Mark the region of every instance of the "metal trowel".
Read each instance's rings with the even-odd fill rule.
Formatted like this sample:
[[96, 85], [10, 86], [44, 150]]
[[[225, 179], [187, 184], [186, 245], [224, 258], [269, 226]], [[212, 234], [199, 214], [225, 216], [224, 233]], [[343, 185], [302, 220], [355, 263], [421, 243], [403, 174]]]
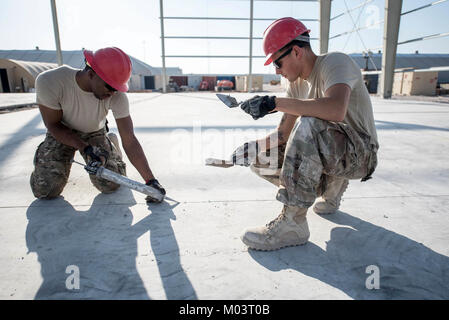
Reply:
[[220, 94], [216, 94], [217, 97], [226, 105], [230, 108], [238, 107], [242, 102], [238, 102], [235, 98], [229, 95]]
[[205, 165], [210, 166], [225, 168], [228, 168], [234, 166], [234, 164], [232, 160], [228, 160], [212, 158], [207, 158], [205, 161]]

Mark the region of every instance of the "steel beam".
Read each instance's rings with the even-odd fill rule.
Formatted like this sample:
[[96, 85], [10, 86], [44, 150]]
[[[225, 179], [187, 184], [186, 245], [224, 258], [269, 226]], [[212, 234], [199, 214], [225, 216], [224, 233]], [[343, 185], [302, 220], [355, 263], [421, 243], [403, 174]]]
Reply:
[[328, 52], [329, 37], [330, 21], [331, 4], [331, 0], [320, 0], [320, 54], [323, 54]]
[[160, 0], [160, 12], [161, 32], [161, 39], [162, 59], [162, 73], [163, 89], [163, 93], [167, 93], [166, 82], [167, 84], [166, 80], [167, 74], [166, 76], [165, 56], [165, 47], [164, 28], [164, 24], [163, 5], [163, 0]]
[[254, 1], [252, 0], [250, 0], [250, 25], [249, 44], [249, 73], [248, 78], [249, 76], [248, 83], [248, 87], [249, 85], [248, 92], [252, 92], [252, 58], [253, 32], [253, 15]]
[[57, 15], [56, 5], [55, 0], [51, 0], [51, 6], [53, 22], [54, 33], [56, 46], [57, 61], [59, 66], [63, 65], [63, 59], [61, 49], [60, 38], [59, 33], [59, 29]]
[[386, 99], [391, 98], [393, 85], [395, 64], [399, 30], [402, 5], [402, 0], [385, 0], [385, 8], [383, 44], [382, 65], [382, 73], [380, 91], [381, 96]]
[[[243, 18], [223, 17], [198, 17], [190, 16], [192, 17], [173, 16], [175, 17], [164, 17], [164, 19], [169, 20], [169, 19], [174, 20], [225, 20], [244, 21], [248, 21], [251, 19], [249, 18]], [[274, 21], [278, 19], [279, 18], [254, 18], [251, 20], [258, 21]], [[297, 18], [298, 20], [303, 21], [319, 21], [318, 19], [302, 18]]]

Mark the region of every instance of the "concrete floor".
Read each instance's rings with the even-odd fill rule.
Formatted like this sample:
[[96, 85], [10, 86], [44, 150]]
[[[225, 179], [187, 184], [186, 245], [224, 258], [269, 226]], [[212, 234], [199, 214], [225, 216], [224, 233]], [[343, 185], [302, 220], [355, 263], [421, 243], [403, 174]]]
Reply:
[[[275, 200], [276, 188], [255, 176], [248, 168], [236, 167], [225, 169], [203, 166], [206, 157], [226, 157], [243, 141], [264, 135], [274, 129], [280, 118], [280, 113], [255, 121], [239, 109], [229, 110], [211, 93], [186, 93], [172, 94], [129, 94], [136, 134], [144, 148], [154, 173], [166, 189], [170, 198], [161, 204], [147, 205], [142, 194], [123, 188], [113, 195], [100, 195], [91, 184], [83, 168], [74, 163], [69, 181], [61, 198], [49, 201], [35, 200], [30, 190], [29, 181], [35, 149], [44, 137], [45, 129], [37, 109], [0, 115], [0, 243], [0, 299], [449, 299], [449, 104], [373, 99], [376, 123], [380, 142], [379, 165], [373, 179], [366, 182], [352, 181], [344, 196], [340, 211], [333, 215], [319, 216], [310, 211], [308, 217], [311, 234], [310, 242], [304, 246], [288, 248], [273, 252], [248, 251], [239, 238], [244, 228], [267, 223], [279, 214], [282, 204]], [[379, 289], [368, 290], [365, 282], [372, 283], [371, 265], [379, 271]], [[77, 266], [80, 278], [80, 288], [71, 290], [65, 284], [76, 275], [71, 266]], [[129, 177], [139, 180], [139, 175], [126, 158]], [[247, 98], [249, 94], [237, 93], [238, 101]], [[110, 115], [111, 130], [116, 131], [114, 120]]]

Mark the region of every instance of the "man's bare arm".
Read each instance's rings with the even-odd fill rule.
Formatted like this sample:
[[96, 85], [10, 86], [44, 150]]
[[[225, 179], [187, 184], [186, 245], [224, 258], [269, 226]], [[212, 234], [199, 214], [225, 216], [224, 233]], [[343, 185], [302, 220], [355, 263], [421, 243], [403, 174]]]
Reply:
[[314, 99], [303, 99], [281, 98], [276, 98], [276, 111], [281, 111], [285, 113], [297, 116], [307, 116], [314, 117], [329, 121], [339, 122], [344, 120], [347, 110], [351, 92], [351, 90], [349, 86], [345, 84], [335, 84], [325, 92], [325, 97]]
[[116, 119], [117, 126], [122, 142], [123, 147], [128, 158], [133, 165], [137, 170], [145, 181], [147, 181], [154, 178], [153, 174], [149, 166], [147, 159], [141, 146], [134, 133], [133, 124], [132, 120], [130, 116], [120, 119]]
[[83, 150], [88, 144], [83, 141], [73, 132], [61, 122], [63, 114], [62, 110], [55, 110], [39, 104], [39, 109], [43, 119], [45, 125], [48, 130], [56, 140], [64, 144], [72, 147], [79, 150]]
[[284, 114], [276, 130], [270, 134], [265, 138], [258, 140], [258, 144], [260, 148], [259, 151], [264, 151], [286, 144], [298, 116], [293, 115], [285, 113]]

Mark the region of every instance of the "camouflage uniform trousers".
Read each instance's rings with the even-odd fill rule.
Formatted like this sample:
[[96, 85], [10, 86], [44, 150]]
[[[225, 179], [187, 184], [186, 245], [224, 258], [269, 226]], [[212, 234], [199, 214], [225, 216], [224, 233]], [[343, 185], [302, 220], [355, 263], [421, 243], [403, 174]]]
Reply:
[[[38, 147], [34, 157], [34, 170], [31, 175], [30, 179], [30, 183], [33, 193], [36, 198], [53, 198], [59, 196], [67, 183], [76, 149], [70, 146], [65, 145], [58, 141], [48, 132], [45, 139]], [[122, 160], [116, 148], [107, 136], [106, 130], [104, 128], [91, 133], [83, 133], [72, 129], [83, 141], [95, 147], [99, 148], [102, 152], [107, 151], [109, 155], [105, 168], [126, 176], [126, 165]], [[91, 181], [96, 188], [103, 193], [112, 193], [120, 187], [119, 185], [104, 179], [96, 177], [95, 175], [89, 175]], [[81, 150], [79, 151], [87, 164], [87, 156]]]
[[312, 117], [301, 117], [296, 123], [291, 133], [287, 144], [261, 153], [251, 165], [251, 170], [259, 176], [279, 187], [276, 199], [287, 205], [308, 208], [314, 203], [315, 199], [323, 194], [328, 186], [342, 179], [360, 179], [364, 181], [370, 178], [377, 165], [377, 146], [370, 144], [369, 136], [358, 133], [347, 124], [331, 122]]

